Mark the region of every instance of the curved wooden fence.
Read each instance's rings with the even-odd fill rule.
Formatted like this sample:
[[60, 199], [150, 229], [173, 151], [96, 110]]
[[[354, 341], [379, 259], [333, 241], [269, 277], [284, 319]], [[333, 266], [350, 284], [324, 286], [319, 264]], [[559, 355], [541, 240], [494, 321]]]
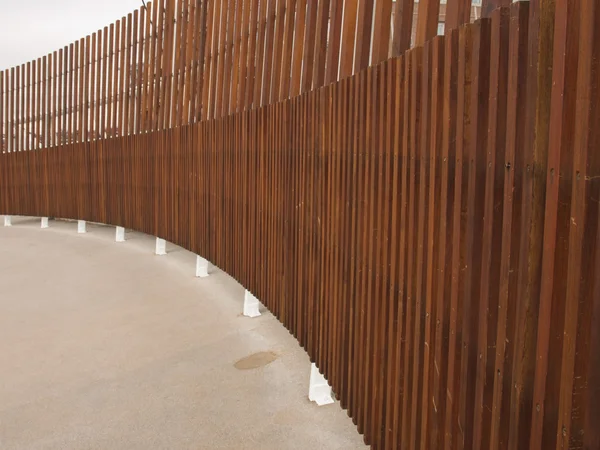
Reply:
[[[447, 0], [444, 36], [435, 36], [441, 15], [437, 0], [421, 0], [413, 27], [413, 1], [201, 0], [162, 0], [102, 31], [40, 61], [0, 73], [0, 130], [4, 147], [0, 160], [0, 214], [67, 217], [124, 226], [164, 238], [210, 259], [256, 295], [298, 339], [331, 383], [336, 395], [373, 448], [599, 449], [600, 440], [600, 4], [595, 0], [540, 0], [493, 9], [504, 2], [483, 2], [482, 19], [468, 25], [470, 1]], [[409, 50], [413, 28], [416, 46]]]

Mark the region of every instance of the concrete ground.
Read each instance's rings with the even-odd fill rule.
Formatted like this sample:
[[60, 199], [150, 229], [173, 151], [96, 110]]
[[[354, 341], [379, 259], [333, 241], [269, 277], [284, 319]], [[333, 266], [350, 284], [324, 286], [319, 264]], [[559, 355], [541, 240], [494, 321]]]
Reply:
[[319, 407], [307, 399], [310, 366], [307, 354], [268, 311], [254, 320], [241, 316], [244, 288], [214, 267], [208, 279], [195, 278], [195, 255], [168, 244], [168, 256], [153, 256], [154, 237], [127, 231], [125, 243], [114, 243], [115, 228], [88, 224], [88, 234], [77, 235], [75, 222], [50, 221], [51, 229], [41, 230], [38, 218], [13, 218], [13, 227], [3, 229], [0, 216], [0, 449], [353, 449], [364, 448], [361, 435], [338, 404]]

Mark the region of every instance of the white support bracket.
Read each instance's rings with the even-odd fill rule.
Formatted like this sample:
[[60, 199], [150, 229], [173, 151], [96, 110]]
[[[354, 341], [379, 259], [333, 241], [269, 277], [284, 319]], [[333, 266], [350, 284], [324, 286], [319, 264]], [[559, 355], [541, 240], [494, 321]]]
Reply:
[[86, 227], [86, 221], [82, 220], [78, 220], [78, 228], [77, 230], [78, 234], [84, 234], [87, 232]]
[[167, 254], [166, 251], [166, 241], [157, 237], [156, 240], [156, 245], [155, 254], [159, 256], [163, 256]]
[[203, 278], [208, 277], [208, 264], [209, 264], [207, 260], [199, 256], [197, 256], [196, 263], [196, 277]]
[[318, 406], [321, 406], [333, 403], [334, 401], [332, 397], [332, 390], [324, 376], [319, 371], [315, 363], [311, 363], [311, 368], [309, 386], [309, 392], [308, 396], [310, 401], [316, 402]]
[[251, 318], [260, 316], [261, 314], [259, 310], [260, 302], [250, 291], [246, 290], [245, 292], [243, 310], [243, 315]]
[[12, 225], [12, 216], [10, 216], [6, 215], [5, 217], [4, 215], [4, 227], [11, 227]]
[[123, 227], [118, 227], [117, 225], [116, 230], [116, 232], [115, 241], [119, 243], [124, 242], [125, 242], [125, 228]]
[[49, 221], [48, 217], [42, 217], [41, 220], [41, 229], [45, 229], [49, 228]]

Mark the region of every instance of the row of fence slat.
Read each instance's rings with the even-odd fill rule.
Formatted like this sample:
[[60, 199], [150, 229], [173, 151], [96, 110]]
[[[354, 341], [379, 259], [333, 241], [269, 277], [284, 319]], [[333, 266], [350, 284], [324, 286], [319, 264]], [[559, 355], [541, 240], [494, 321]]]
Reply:
[[0, 73], [0, 123], [5, 146], [0, 158], [0, 213], [81, 219], [128, 227], [167, 239], [211, 260], [255, 294], [298, 340], [331, 383], [335, 393], [367, 441], [376, 448], [600, 449], [600, 4], [594, 0], [544, 0], [491, 10], [505, 2], [484, 1], [485, 18], [467, 26], [470, 1], [449, 1], [445, 36], [432, 37], [437, 2], [421, 1], [416, 32], [417, 46], [409, 50], [413, 1], [216, 0], [212, 2], [158, 0], [109, 27], [36, 61]]
[[[120, 225], [162, 237], [212, 260], [260, 298], [299, 341], [331, 383], [334, 391], [367, 441], [377, 448], [599, 448], [600, 360], [600, 161], [599, 60], [600, 7], [592, 0], [576, 2], [557, 2], [552, 14], [537, 5], [522, 3], [495, 10], [489, 17], [447, 33], [396, 57], [317, 90], [292, 76], [289, 89], [300, 96], [283, 101], [186, 126], [184, 108], [151, 117], [170, 129], [91, 140], [80, 133], [74, 142], [33, 152], [12, 152], [0, 156], [0, 212], [13, 214], [67, 217]], [[213, 3], [227, 13], [223, 23], [213, 22], [213, 29], [224, 30], [226, 23], [247, 24], [257, 16], [257, 32], [281, 40], [281, 65], [305, 67], [306, 60], [287, 40], [298, 23], [313, 23], [318, 35], [325, 12], [308, 10], [293, 24], [276, 16], [284, 2], [237, 4], [229, 13], [226, 1]], [[220, 40], [197, 38], [213, 61], [210, 75], [187, 67], [187, 53], [173, 53], [188, 31], [164, 27], [173, 48], [165, 49], [164, 60], [177, 59], [183, 84], [172, 92], [191, 115], [200, 113], [185, 80], [205, 76], [208, 91], [235, 58], [236, 37], [245, 33], [215, 34]], [[285, 85], [283, 76], [278, 87], [253, 79], [246, 93], [221, 94], [221, 108], [268, 103]], [[326, 77], [329, 57], [348, 65], [342, 41], [340, 50], [315, 49], [313, 65], [302, 72]], [[165, 101], [171, 80], [166, 76], [139, 104]], [[196, 5], [199, 19], [210, 16], [211, 6]], [[222, 41], [233, 56], [222, 60], [217, 43]], [[64, 94], [88, 102], [85, 92], [72, 90]], [[89, 116], [95, 130], [107, 126]], [[91, 92], [104, 87], [91, 78]], [[191, 1], [177, 8], [194, 12]], [[350, 34], [342, 19], [336, 26]], [[372, 13], [383, 14], [382, 3]]]
[[[331, 83], [385, 60], [391, 55], [397, 56], [409, 48], [414, 28], [416, 43], [420, 45], [437, 34], [440, 0], [424, 0], [417, 4], [412, 0], [361, 0], [356, 2], [291, 0], [155, 0], [110, 25], [55, 52], [23, 65], [4, 70], [0, 79], [0, 150], [5, 151], [22, 151], [165, 129], [223, 116], [287, 99]], [[471, 10], [471, 0], [449, 0], [448, 10]], [[470, 21], [470, 13], [451, 19], [453, 28]]]

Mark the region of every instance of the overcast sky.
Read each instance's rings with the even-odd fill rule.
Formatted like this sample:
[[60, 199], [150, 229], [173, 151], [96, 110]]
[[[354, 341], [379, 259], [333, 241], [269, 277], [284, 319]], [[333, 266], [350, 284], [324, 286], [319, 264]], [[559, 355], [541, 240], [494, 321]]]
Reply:
[[130, 12], [142, 6], [142, 0], [0, 0], [0, 70], [12, 67], [37, 58], [59, 49], [114, 22]]

